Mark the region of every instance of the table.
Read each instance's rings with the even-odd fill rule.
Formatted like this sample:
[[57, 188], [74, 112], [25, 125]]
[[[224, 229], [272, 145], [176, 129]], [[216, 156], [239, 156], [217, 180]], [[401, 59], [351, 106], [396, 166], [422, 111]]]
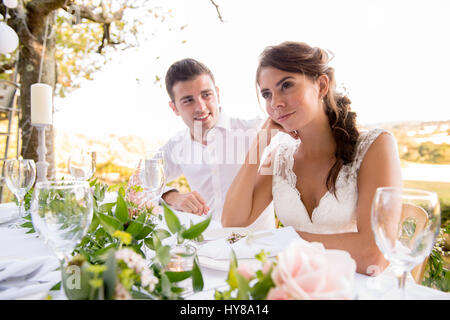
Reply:
[[[33, 288], [24, 288], [22, 299], [42, 299], [46, 297], [49, 291], [54, 285], [60, 281], [60, 272], [55, 270], [58, 263], [57, 259], [50, 249], [46, 247], [42, 240], [35, 233], [31, 234], [26, 234], [27, 229], [10, 229], [6, 226], [10, 223], [0, 224], [0, 260], [19, 258], [47, 257], [49, 262], [49, 270], [42, 275], [42, 279], [47, 282], [37, 285]], [[383, 274], [377, 277], [371, 277], [360, 274], [355, 274], [355, 282], [356, 298], [364, 300], [367, 299], [389, 299], [393, 298], [392, 293], [396, 287], [397, 283], [395, 278], [387, 274]], [[189, 294], [184, 297], [188, 300], [210, 300], [214, 299], [214, 292], [216, 288], [224, 288], [227, 272], [208, 268], [201, 266], [204, 282], [204, 290], [194, 294]], [[406, 299], [443, 299], [450, 300], [450, 294], [416, 284], [412, 279], [406, 283]], [[175, 211], [182, 224], [187, 224], [191, 219], [195, 223], [202, 218], [185, 213]], [[51, 291], [50, 294], [54, 299], [65, 299], [60, 291]], [[0, 290], [0, 300], [2, 293]]]

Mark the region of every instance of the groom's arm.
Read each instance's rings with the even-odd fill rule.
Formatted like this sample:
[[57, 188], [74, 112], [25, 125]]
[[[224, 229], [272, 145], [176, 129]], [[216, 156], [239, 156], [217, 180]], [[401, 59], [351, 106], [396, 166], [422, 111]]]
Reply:
[[[205, 199], [197, 191], [186, 193], [180, 193], [176, 188], [172, 187], [166, 186], [161, 197], [169, 205], [177, 210], [188, 212], [199, 215], [207, 214], [209, 212], [209, 208], [206, 203]], [[166, 181], [170, 182], [183, 174], [181, 163], [183, 161], [181, 149], [179, 149], [182, 145], [182, 140], [170, 140], [160, 149], [164, 154], [164, 168], [166, 177]]]

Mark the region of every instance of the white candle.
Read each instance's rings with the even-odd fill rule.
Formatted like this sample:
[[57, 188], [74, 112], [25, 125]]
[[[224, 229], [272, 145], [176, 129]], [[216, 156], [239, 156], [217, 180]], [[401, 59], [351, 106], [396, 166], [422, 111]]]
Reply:
[[51, 125], [53, 116], [53, 88], [49, 85], [41, 83], [36, 83], [31, 86], [31, 121], [33, 125], [38, 124]]

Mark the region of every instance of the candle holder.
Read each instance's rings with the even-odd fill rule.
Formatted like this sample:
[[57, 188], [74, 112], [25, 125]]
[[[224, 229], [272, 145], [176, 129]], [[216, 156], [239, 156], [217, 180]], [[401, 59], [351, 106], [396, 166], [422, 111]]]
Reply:
[[193, 245], [187, 244], [179, 244], [171, 248], [170, 253], [171, 258], [169, 262], [166, 267], [167, 271], [177, 272], [186, 271], [191, 271], [193, 266], [193, 262], [196, 251], [196, 249]]
[[36, 162], [37, 177], [36, 182], [47, 182], [47, 173], [49, 164], [46, 160], [46, 152], [47, 152], [45, 140], [45, 129], [51, 125], [45, 124], [32, 124], [38, 131], [38, 146], [37, 150], [38, 158], [38, 162]]
[[[196, 249], [193, 245], [187, 244], [179, 244], [171, 248], [170, 253], [170, 262], [166, 265], [165, 270], [172, 272], [180, 272], [191, 271], [193, 267], [195, 254], [196, 254]], [[183, 288], [185, 293], [192, 291], [192, 278], [187, 278], [187, 279], [177, 282], [178, 287]]]

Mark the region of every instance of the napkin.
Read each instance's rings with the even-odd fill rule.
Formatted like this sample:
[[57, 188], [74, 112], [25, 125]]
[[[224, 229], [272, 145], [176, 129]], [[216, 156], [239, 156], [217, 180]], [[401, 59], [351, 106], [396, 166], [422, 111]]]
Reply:
[[8, 202], [10, 203], [6, 203], [0, 204], [0, 224], [8, 222], [16, 218], [18, 218], [19, 210], [18, 206], [13, 202]]
[[299, 240], [304, 241], [293, 228], [294, 227], [289, 226], [287, 227], [270, 230], [263, 230], [251, 233], [250, 233], [245, 237], [232, 244], [231, 244], [224, 238], [219, 239], [207, 242], [207, 243], [198, 247], [197, 254], [200, 256], [204, 256], [212, 259], [221, 260], [229, 260], [231, 257], [231, 250], [234, 251], [238, 259], [248, 259], [253, 258], [262, 250], [269, 253], [268, 256], [273, 257], [286, 248], [289, 243], [294, 240]]
[[58, 268], [57, 259], [54, 257], [50, 257], [37, 257], [26, 259], [14, 258], [10, 260], [6, 258], [2, 258], [0, 262], [0, 283], [9, 279], [10, 278], [24, 277], [35, 271], [39, 268], [48, 270]]
[[53, 256], [39, 256], [41, 257], [25, 258], [12, 258], [2, 257], [0, 261], [0, 299], [14, 299], [23, 298], [29, 295], [42, 292], [48, 290], [60, 280], [60, 273], [55, 270], [60, 266], [57, 258]]

